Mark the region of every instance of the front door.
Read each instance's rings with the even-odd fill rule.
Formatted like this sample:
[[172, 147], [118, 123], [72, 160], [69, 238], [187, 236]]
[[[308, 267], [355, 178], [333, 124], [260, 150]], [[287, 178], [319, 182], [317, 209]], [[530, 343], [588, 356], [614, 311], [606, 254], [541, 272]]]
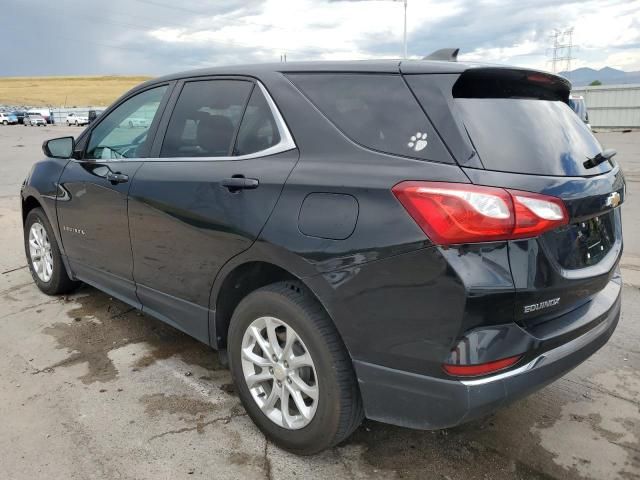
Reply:
[[138, 305], [133, 278], [133, 260], [130, 241], [127, 211], [127, 197], [131, 183], [151, 144], [150, 132], [155, 118], [167, 89], [166, 85], [150, 89], [130, 97], [105, 116], [92, 130], [81, 159], [70, 161], [63, 172], [59, 184], [64, 193], [57, 198], [57, 208], [61, 237], [71, 270], [79, 279], [95, 285], [113, 295], [134, 305]]
[[152, 154], [157, 157], [147, 159], [136, 175], [129, 194], [129, 216], [137, 293], [143, 308], [204, 342], [208, 342], [209, 296], [214, 279], [222, 265], [232, 257], [249, 248], [256, 238], [274, 207], [287, 177], [298, 159], [298, 153], [277, 110], [269, 105], [266, 92], [260, 84], [246, 80], [209, 79], [184, 82], [172, 113], [167, 111], [161, 124], [168, 124], [164, 138], [158, 133]]

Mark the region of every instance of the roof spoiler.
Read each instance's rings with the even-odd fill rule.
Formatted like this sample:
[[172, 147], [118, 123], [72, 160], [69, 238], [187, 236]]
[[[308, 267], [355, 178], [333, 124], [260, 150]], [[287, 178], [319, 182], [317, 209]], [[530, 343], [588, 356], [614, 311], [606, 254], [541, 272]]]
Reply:
[[444, 48], [433, 52], [427, 56], [423, 57], [423, 60], [448, 61], [452, 62], [456, 62], [458, 54], [460, 49], [458, 48]]

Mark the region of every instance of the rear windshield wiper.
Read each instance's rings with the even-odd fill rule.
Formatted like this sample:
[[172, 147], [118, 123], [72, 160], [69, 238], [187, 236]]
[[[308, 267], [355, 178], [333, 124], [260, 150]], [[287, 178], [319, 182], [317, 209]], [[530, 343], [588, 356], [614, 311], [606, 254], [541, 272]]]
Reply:
[[588, 169], [593, 168], [597, 166], [606, 161], [608, 161], [617, 154], [617, 151], [613, 149], [607, 149], [600, 153], [599, 153], [594, 157], [588, 160], [583, 163], [584, 167]]

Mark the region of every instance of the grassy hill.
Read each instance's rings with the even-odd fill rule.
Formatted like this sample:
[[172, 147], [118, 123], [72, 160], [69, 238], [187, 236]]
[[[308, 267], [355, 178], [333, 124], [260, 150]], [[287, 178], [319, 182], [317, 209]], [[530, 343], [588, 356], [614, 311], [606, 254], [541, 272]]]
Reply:
[[77, 106], [107, 106], [132, 87], [150, 78], [143, 76], [113, 76], [73, 77], [0, 77], [0, 104], [59, 107], [64, 105], [68, 107]]

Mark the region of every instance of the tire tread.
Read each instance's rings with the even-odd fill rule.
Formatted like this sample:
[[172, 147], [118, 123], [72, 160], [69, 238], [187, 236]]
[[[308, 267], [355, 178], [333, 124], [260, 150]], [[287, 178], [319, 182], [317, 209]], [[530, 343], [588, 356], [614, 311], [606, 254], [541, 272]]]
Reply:
[[335, 446], [350, 436], [361, 423], [364, 417], [364, 412], [353, 364], [345, 346], [336, 328], [321, 304], [301, 283], [292, 281], [286, 281], [267, 285], [259, 290], [268, 291], [283, 296], [296, 305], [307, 314], [309, 320], [311, 320], [331, 352], [336, 370], [336, 375], [340, 391], [341, 415], [339, 421], [339, 426], [333, 438], [329, 443], [329, 447]]
[[[73, 290], [78, 286], [78, 282], [71, 279], [68, 274], [65, 267], [58, 244], [51, 225], [44, 211], [41, 207], [36, 207], [27, 214], [24, 225], [24, 245], [30, 272], [36, 284], [41, 291], [48, 295], [55, 295], [67, 293]], [[53, 275], [49, 283], [42, 282], [34, 271], [31, 263], [28, 242], [28, 232], [35, 219], [40, 220], [47, 232], [54, 260], [54, 270]]]

